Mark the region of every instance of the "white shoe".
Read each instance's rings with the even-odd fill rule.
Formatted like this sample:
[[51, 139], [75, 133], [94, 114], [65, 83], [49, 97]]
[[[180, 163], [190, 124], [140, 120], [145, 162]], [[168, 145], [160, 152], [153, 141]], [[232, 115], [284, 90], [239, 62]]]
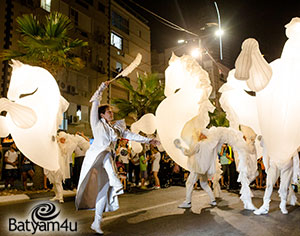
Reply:
[[48, 200], [52, 201], [56, 201], [59, 200], [56, 196], [50, 199]]
[[288, 212], [286, 208], [286, 202], [281, 202], [279, 207], [280, 207], [282, 214], [288, 214]]
[[269, 209], [267, 209], [267, 208], [263, 206], [253, 212], [255, 215], [259, 215], [268, 214]]
[[63, 198], [59, 198], [55, 196], [56, 197], [51, 198], [50, 201], [59, 201], [59, 203], [64, 203], [64, 202]]
[[212, 206], [216, 206], [217, 205], [216, 200], [214, 200], [210, 202], [211, 207]]
[[191, 208], [191, 202], [187, 203], [185, 200], [183, 203], [178, 206], [178, 208], [188, 209]]
[[97, 226], [97, 225], [93, 223], [91, 226], [92, 231], [93, 230], [97, 232], [95, 233], [102, 234], [103, 234], [103, 232], [100, 227], [101, 226]]
[[100, 227], [100, 224], [101, 220], [97, 220], [95, 219], [91, 226], [91, 229], [95, 231], [99, 234], [103, 234], [103, 232]]

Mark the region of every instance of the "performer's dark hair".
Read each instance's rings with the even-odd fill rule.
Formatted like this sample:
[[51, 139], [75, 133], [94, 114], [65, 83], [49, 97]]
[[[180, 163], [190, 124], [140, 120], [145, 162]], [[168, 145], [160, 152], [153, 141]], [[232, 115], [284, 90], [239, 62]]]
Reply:
[[110, 105], [106, 104], [104, 105], [102, 105], [98, 107], [98, 114], [100, 120], [101, 118], [101, 114], [104, 114], [109, 107], [110, 109]]

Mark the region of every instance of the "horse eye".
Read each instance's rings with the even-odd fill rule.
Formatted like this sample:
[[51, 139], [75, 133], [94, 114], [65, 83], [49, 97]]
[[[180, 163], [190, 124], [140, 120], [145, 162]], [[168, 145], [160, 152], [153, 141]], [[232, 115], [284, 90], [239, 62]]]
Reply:
[[35, 91], [31, 92], [33, 93], [22, 94], [18, 97], [21, 98], [23, 98], [24, 97], [33, 95], [35, 93], [37, 93], [35, 92], [39, 89], [37, 88], [36, 87]]

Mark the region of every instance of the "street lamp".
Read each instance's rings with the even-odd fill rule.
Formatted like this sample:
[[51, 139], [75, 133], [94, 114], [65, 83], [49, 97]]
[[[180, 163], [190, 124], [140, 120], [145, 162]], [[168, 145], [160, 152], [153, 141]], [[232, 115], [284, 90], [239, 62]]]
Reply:
[[221, 37], [224, 33], [225, 32], [221, 29], [218, 29], [215, 33], [216, 36]]
[[176, 42], [179, 44], [187, 43], [186, 42], [186, 40], [182, 39], [180, 39]]
[[191, 56], [195, 58], [199, 58], [201, 54], [201, 49], [199, 48], [194, 48], [193, 50], [192, 48], [191, 55]]

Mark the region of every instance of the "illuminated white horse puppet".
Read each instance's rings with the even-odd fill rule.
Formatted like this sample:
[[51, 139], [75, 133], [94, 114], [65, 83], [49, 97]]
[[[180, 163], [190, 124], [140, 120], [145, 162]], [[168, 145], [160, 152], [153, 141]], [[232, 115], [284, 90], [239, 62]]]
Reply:
[[11, 135], [18, 148], [25, 156], [38, 165], [49, 170], [54, 171], [59, 170], [59, 148], [56, 139], [57, 131], [58, 127], [62, 120], [62, 114], [68, 108], [68, 103], [61, 95], [57, 83], [51, 74], [46, 70], [40, 67], [32, 66], [24, 64], [18, 61], [13, 61], [12, 68], [13, 66], [12, 74], [7, 96], [9, 98], [0, 98], [0, 111], [7, 111], [7, 116], [0, 116], [0, 136], [5, 137]]
[[[184, 168], [190, 171], [198, 174], [205, 178], [213, 176], [214, 192], [216, 197], [219, 197], [221, 192], [219, 182], [221, 172], [219, 163], [217, 157], [217, 153], [224, 142], [229, 143], [235, 150], [239, 152], [239, 167], [240, 175], [239, 179], [242, 183], [241, 198], [246, 209], [254, 210], [251, 198], [247, 173], [248, 153], [247, 145], [243, 139], [241, 132], [226, 128], [213, 128], [205, 131], [210, 143], [207, 147], [205, 154], [195, 151], [195, 147], [199, 146], [199, 137], [201, 133], [209, 123], [208, 111], [213, 112], [214, 106], [210, 103], [209, 98], [212, 89], [208, 75], [191, 56], [185, 55], [180, 58], [172, 55], [167, 69], [165, 73], [166, 77], [165, 92], [166, 98], [161, 102], [156, 111], [156, 115], [151, 114], [147, 114], [138, 121], [132, 125], [132, 131], [137, 132], [142, 131], [149, 134], [157, 129], [157, 133], [164, 149], [171, 157], [174, 161]], [[190, 150], [190, 155], [186, 156], [187, 150]], [[187, 188], [187, 196], [190, 196], [189, 190]], [[174, 140], [176, 140], [176, 144], [178, 148], [175, 147]]]
[[[258, 136], [262, 134], [263, 158], [267, 173], [267, 187], [265, 191], [264, 200], [262, 207], [254, 212], [256, 215], [267, 214], [269, 210], [269, 204], [274, 184], [280, 175], [280, 185], [279, 194], [281, 198], [280, 208], [283, 214], [287, 214], [286, 204], [287, 200], [291, 205], [295, 205], [296, 201], [296, 197], [290, 186], [289, 196], [286, 195], [292, 179], [296, 183], [299, 172], [299, 160], [297, 150], [300, 145], [300, 114], [299, 110], [300, 104], [300, 78], [299, 74], [300, 60], [300, 18], [293, 18], [290, 23], [286, 25], [286, 34], [288, 39], [285, 45], [280, 59], [278, 59], [269, 64], [265, 61], [259, 50], [258, 42], [254, 39], [246, 39], [242, 45], [242, 50], [235, 64], [236, 68], [230, 72], [226, 83], [220, 90], [222, 94], [220, 101], [222, 106], [226, 113], [232, 127], [236, 128], [241, 124], [252, 128]], [[257, 96], [251, 96], [244, 91], [254, 91]]]

